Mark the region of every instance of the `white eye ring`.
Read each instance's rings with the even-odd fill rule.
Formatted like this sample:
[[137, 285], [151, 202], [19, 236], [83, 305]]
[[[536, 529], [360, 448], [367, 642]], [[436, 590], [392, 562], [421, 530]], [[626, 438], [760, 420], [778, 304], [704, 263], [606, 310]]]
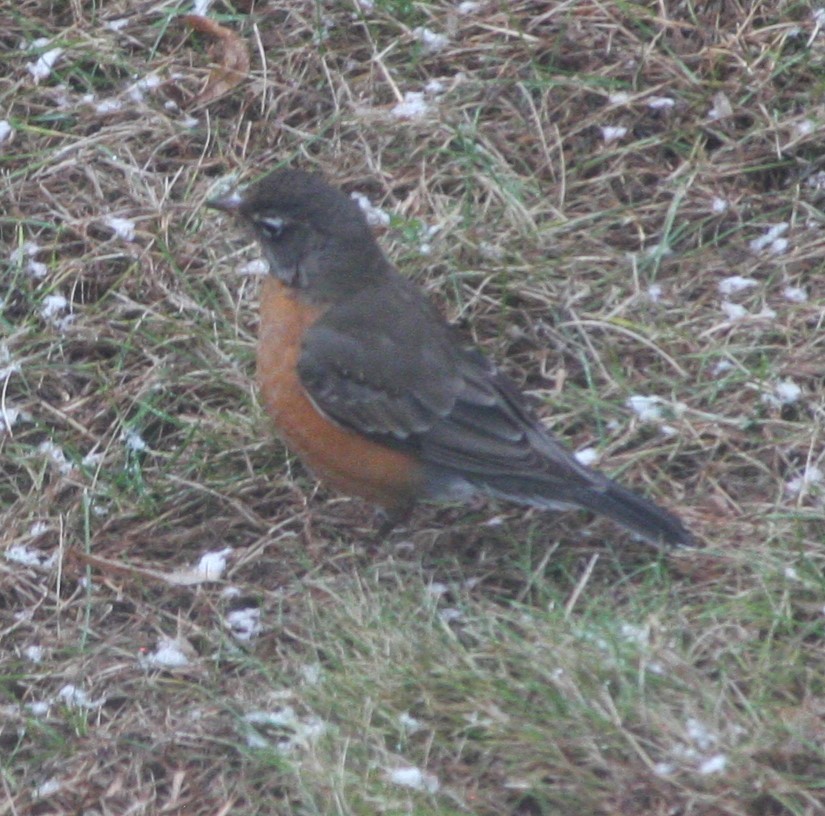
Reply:
[[279, 238], [282, 234], [286, 223], [284, 219], [280, 217], [260, 217], [255, 220], [267, 234], [270, 238], [275, 239]]

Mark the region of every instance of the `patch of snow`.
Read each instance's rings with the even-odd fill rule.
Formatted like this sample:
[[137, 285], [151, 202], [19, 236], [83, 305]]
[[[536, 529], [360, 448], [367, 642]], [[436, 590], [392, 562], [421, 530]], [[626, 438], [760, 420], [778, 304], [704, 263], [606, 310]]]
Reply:
[[574, 456], [579, 463], [586, 466], [593, 466], [599, 459], [599, 455], [596, 449], [591, 447], [588, 447], [575, 452]]
[[402, 119], [416, 119], [425, 117], [431, 110], [431, 106], [422, 92], [405, 92], [403, 101], [396, 104], [391, 110], [391, 114], [397, 118]]
[[260, 635], [262, 630], [261, 619], [261, 610], [256, 607], [245, 607], [233, 610], [227, 613], [225, 623], [231, 634], [238, 640], [243, 642], [247, 642]]
[[808, 296], [807, 292], [804, 288], [791, 286], [790, 285], [783, 288], [783, 297], [790, 302], [799, 303], [803, 303], [808, 300]]
[[86, 691], [71, 684], [65, 684], [58, 692], [57, 697], [65, 704], [70, 707], [90, 709], [99, 708], [104, 704], [106, 700], [105, 696], [93, 701]]
[[746, 308], [738, 304], [733, 303], [729, 301], [722, 301], [720, 307], [725, 315], [730, 320], [740, 320], [744, 318], [749, 314]]
[[697, 772], [702, 775], [707, 775], [716, 774], [724, 771], [727, 764], [727, 757], [723, 754], [716, 754], [704, 760], [698, 765]]
[[714, 214], [722, 214], [729, 209], [729, 203], [724, 199], [718, 196], [717, 196], [712, 199], [711, 209]]
[[607, 145], [622, 138], [628, 133], [627, 128], [622, 126], [604, 126], [600, 128], [603, 140]]
[[221, 550], [208, 552], [201, 557], [198, 564], [195, 568], [195, 574], [205, 581], [215, 581], [221, 578], [227, 566], [227, 556], [232, 553], [232, 548], [225, 548]]
[[128, 242], [134, 241], [135, 235], [135, 224], [132, 220], [113, 216], [109, 216], [105, 220], [106, 225], [114, 232], [116, 236]]
[[147, 449], [147, 444], [143, 439], [138, 432], [133, 429], [127, 428], [121, 432], [120, 437], [127, 449], [133, 452], [141, 452]]
[[24, 648], [23, 651], [24, 656], [30, 661], [34, 663], [41, 663], [43, 659], [44, 651], [42, 647], [38, 645], [29, 645]]
[[750, 241], [749, 246], [751, 250], [756, 253], [763, 251], [766, 248], [773, 246], [777, 240], [789, 229], [789, 223], [783, 222], [772, 226], [761, 236]]
[[376, 226], [385, 227], [390, 225], [390, 215], [382, 209], [373, 205], [369, 198], [364, 194], [357, 192], [353, 192], [349, 195], [358, 205], [365, 216], [367, 221], [370, 226]]
[[416, 767], [408, 766], [395, 769], [388, 772], [387, 776], [390, 782], [397, 785], [415, 790], [431, 793], [437, 792], [440, 786], [438, 778], [433, 774], [423, 771]]
[[633, 395], [626, 400], [626, 406], [632, 410], [642, 422], [655, 422], [660, 421], [663, 417], [662, 398], [655, 396]]
[[734, 293], [739, 292], [758, 285], [758, 281], [752, 278], [736, 275], [723, 278], [718, 284], [718, 289], [722, 295], [728, 296]]
[[[27, 69], [32, 76], [36, 84], [49, 77], [53, 67], [63, 52], [62, 48], [57, 47], [44, 52], [33, 62], [26, 65]], [[35, 47], [41, 47], [43, 43], [42, 40], [37, 40], [32, 45], [37, 43], [42, 43]]]
[[22, 544], [16, 544], [6, 549], [3, 554], [5, 559], [10, 562], [19, 564], [23, 566], [49, 570], [53, 568], [56, 562], [56, 554], [52, 554], [48, 555], [42, 552]]
[[421, 44], [427, 53], [437, 53], [445, 48], [449, 43], [449, 36], [439, 33], [425, 27], [417, 27], [412, 32]]
[[62, 449], [51, 440], [45, 440], [38, 445], [38, 452], [46, 456], [57, 468], [62, 475], [67, 475], [72, 469], [73, 465], [67, 459]]
[[183, 649], [188, 645], [179, 639], [163, 637], [159, 639], [155, 652], [139, 656], [139, 664], [145, 668], [170, 669], [181, 668], [189, 665], [191, 661]]

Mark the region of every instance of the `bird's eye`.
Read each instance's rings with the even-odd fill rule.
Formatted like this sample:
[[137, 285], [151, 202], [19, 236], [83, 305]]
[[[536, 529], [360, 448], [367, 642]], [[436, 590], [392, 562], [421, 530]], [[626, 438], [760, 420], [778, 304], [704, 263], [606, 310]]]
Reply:
[[269, 217], [265, 216], [261, 216], [256, 219], [257, 225], [264, 231], [269, 239], [276, 240], [282, 236], [287, 222], [282, 217], [273, 216]]

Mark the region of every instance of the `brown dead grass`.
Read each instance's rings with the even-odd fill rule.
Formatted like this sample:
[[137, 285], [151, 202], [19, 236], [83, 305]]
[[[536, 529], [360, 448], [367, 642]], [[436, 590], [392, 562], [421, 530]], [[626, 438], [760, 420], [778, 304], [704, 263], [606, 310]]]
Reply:
[[[0, 9], [0, 114], [15, 130], [1, 146], [0, 415], [12, 425], [0, 438], [0, 762], [5, 798], [0, 813], [248, 813], [711, 814], [767, 816], [823, 813], [825, 660], [822, 655], [825, 549], [822, 482], [791, 495], [786, 484], [825, 459], [822, 89], [825, 34], [803, 3], [481, 3], [470, 15], [445, 2], [376, 1], [372, 12], [347, 3], [272, 2], [216, 6], [211, 13], [249, 52], [251, 72], [214, 100], [216, 43], [186, 26], [176, 5], [115, 2], [94, 5], [21, 3]], [[236, 270], [257, 253], [236, 228], [202, 209], [203, 201], [229, 178], [252, 179], [278, 163], [319, 170], [393, 214], [381, 239], [388, 252], [534, 396], [553, 428], [574, 447], [598, 446], [604, 467], [679, 512], [705, 543], [703, 550], [658, 558], [604, 523], [490, 507], [420, 509], [411, 530], [377, 546], [368, 508], [321, 491], [272, 438], [251, 386], [257, 280]], [[187, 586], [172, 580], [205, 552], [232, 548], [224, 580]], [[631, 394], [658, 395], [671, 404], [670, 433], [634, 419], [624, 403]], [[434, 78], [444, 84], [430, 115], [416, 121], [395, 119], [392, 106]], [[264, 631], [239, 644], [225, 625], [228, 611], [259, 608]], [[427, 769], [441, 784], [432, 794], [391, 783], [389, 772], [401, 765]], [[163, 672], [145, 662], [164, 638], [176, 638], [190, 663]], [[735, 274], [757, 282], [729, 298], [750, 314], [738, 321], [723, 314], [718, 282]], [[64, 49], [50, 76], [36, 83], [26, 66], [53, 46]], [[750, 242], [785, 222], [785, 251], [755, 250]], [[421, 25], [450, 36], [443, 50], [430, 54], [413, 33]], [[8, 558], [22, 546], [54, 561], [26, 567]], [[802, 389], [795, 403], [769, 399], [785, 379]], [[116, 235], [110, 216], [134, 221], [133, 241]], [[700, 763], [724, 755], [725, 769], [703, 775]], [[42, 314], [54, 294], [67, 299], [54, 318]], [[281, 713], [267, 725], [246, 720], [255, 711]], [[805, 289], [807, 301], [788, 300], [786, 287]], [[603, 127], [627, 129], [607, 142]]]

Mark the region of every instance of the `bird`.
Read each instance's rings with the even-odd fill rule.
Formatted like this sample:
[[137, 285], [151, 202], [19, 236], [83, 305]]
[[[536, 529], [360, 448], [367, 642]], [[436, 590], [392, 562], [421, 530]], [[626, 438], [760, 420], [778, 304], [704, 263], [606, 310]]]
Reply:
[[256, 368], [261, 400], [283, 442], [321, 482], [344, 494], [367, 500], [384, 513], [384, 533], [408, 518], [419, 500], [464, 501], [482, 495], [544, 510], [584, 509], [610, 518], [634, 535], [659, 548], [692, 545], [692, 536], [676, 516], [579, 461], [543, 426], [515, 383], [452, 326], [419, 287], [396, 269], [378, 245], [359, 203], [315, 172], [279, 167], [250, 184], [206, 201], [208, 207], [231, 214], [253, 232], [269, 269], [262, 282]]

